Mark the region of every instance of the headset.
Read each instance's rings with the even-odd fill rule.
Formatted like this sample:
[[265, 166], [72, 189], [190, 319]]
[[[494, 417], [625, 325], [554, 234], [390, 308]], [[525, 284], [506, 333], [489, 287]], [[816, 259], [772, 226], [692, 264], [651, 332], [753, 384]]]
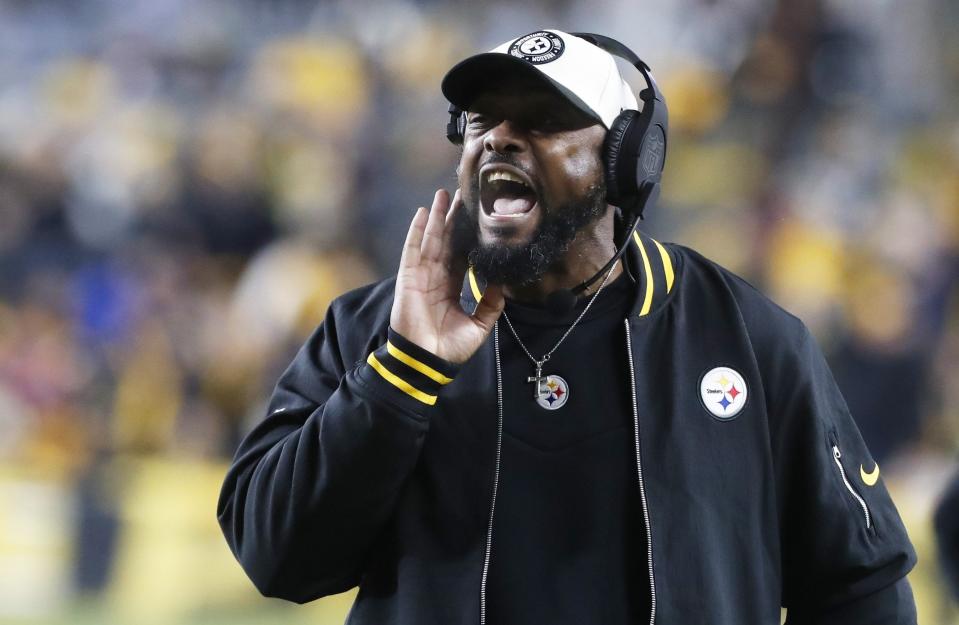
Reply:
[[[647, 86], [638, 95], [643, 104], [642, 111], [624, 110], [614, 120], [606, 135], [603, 150], [603, 156], [608, 203], [621, 208], [625, 215], [633, 216], [633, 228], [646, 210], [658, 198], [667, 145], [668, 123], [668, 111], [665, 99], [652, 76], [650, 68], [631, 50], [619, 41], [603, 35], [577, 32], [571, 34], [587, 41], [613, 55], [628, 61], [642, 74]], [[466, 123], [465, 112], [450, 104], [446, 135], [453, 144], [461, 145], [464, 139]]]

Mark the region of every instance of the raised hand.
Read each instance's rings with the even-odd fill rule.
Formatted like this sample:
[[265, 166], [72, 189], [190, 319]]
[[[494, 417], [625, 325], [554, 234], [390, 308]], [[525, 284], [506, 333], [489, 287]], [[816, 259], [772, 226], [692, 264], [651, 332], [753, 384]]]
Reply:
[[458, 190], [451, 203], [448, 192], [441, 189], [436, 192], [430, 211], [420, 206], [413, 219], [402, 252], [390, 322], [392, 328], [410, 341], [444, 359], [459, 364], [469, 359], [485, 340], [502, 311], [505, 304], [500, 286], [489, 285], [473, 315], [466, 314], [460, 306], [460, 292], [466, 269], [452, 271], [449, 260], [451, 235], [456, 211], [461, 209]]

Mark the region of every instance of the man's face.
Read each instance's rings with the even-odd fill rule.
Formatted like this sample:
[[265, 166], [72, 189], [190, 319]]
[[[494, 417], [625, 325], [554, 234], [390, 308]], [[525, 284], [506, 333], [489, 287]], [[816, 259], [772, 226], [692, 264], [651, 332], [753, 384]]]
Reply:
[[560, 96], [542, 86], [511, 79], [484, 93], [471, 105], [468, 113], [458, 179], [463, 205], [454, 231], [453, 252], [458, 259], [466, 256], [479, 275], [491, 282], [512, 285], [522, 285], [534, 282], [566, 253], [577, 232], [603, 215], [607, 209], [601, 151], [606, 131], [604, 127]]

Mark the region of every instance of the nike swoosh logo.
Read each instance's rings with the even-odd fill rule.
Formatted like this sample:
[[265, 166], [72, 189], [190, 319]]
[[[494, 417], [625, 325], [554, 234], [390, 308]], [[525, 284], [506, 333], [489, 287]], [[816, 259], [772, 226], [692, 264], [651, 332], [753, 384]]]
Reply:
[[862, 465], [860, 465], [860, 475], [863, 482], [868, 486], [874, 486], [877, 482], [879, 477], [880, 471], [877, 463], [874, 468], [873, 472], [867, 473]]

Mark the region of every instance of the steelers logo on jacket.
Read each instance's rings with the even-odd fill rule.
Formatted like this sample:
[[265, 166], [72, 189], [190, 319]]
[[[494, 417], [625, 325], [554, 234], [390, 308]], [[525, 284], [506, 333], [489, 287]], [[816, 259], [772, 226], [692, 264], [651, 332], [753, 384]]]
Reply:
[[735, 418], [741, 411], [745, 405], [748, 397], [748, 390], [743, 376], [731, 367], [719, 366], [711, 369], [704, 374], [700, 382], [700, 394], [703, 405], [709, 413], [719, 420], [729, 420]]

